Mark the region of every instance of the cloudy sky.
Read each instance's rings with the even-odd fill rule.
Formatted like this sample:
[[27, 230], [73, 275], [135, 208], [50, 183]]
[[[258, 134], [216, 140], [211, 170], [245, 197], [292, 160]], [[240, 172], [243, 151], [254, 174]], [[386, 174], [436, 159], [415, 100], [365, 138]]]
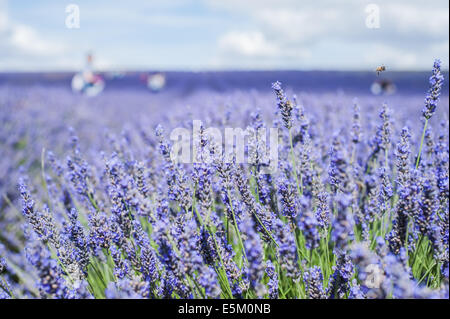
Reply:
[[[137, 69], [186, 70], [236, 69], [303, 69], [368, 70], [382, 64], [393, 70], [429, 70], [434, 58], [441, 58], [445, 69], [449, 66], [449, 2], [445, 0], [367, 0], [301, 0], [151, 0], [147, 1], [135, 0], [118, 1], [100, 0], [93, 1], [83, 0], [34, 0], [11, 1], [0, 0], [0, 71], [74, 70], [82, 65], [85, 52], [92, 50], [96, 57], [96, 66], [101, 69]], [[67, 28], [65, 22], [67, 18], [66, 6], [72, 3], [78, 5], [80, 12], [80, 28]], [[377, 26], [373, 4], [379, 9], [379, 28]]]

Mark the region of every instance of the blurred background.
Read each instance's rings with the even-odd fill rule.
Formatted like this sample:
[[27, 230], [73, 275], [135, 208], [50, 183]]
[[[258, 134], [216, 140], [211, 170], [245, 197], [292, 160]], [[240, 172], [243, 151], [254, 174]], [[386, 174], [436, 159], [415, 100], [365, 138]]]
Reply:
[[[418, 1], [414, 0], [387, 1], [383, 0], [310, 1], [282, 0], [277, 1], [259, 0], [156, 0], [146, 1], [130, 0], [122, 2], [80, 0], [76, 1], [14, 1], [0, 0], [0, 83], [34, 83], [45, 80], [63, 85], [70, 83], [73, 74], [86, 67], [86, 54], [91, 53], [93, 60], [91, 67], [98, 72], [104, 72], [103, 77], [108, 87], [134, 85], [150, 78], [147, 72], [184, 72], [171, 76], [167, 73], [167, 86], [191, 82], [193, 72], [202, 73], [196, 79], [218, 88], [237, 82], [245, 87], [267, 86], [275, 78], [269, 71], [339, 71], [330, 74], [328, 83], [338, 83], [348, 76], [340, 71], [358, 71], [355, 82], [371, 85], [376, 67], [384, 65], [390, 81], [395, 81], [406, 89], [427, 88], [421, 73], [422, 85], [403, 72], [416, 71], [430, 71], [434, 58], [441, 58], [444, 71], [449, 69], [449, 2], [445, 0]], [[303, 83], [297, 73], [284, 72], [276, 78], [305, 86], [328, 86], [318, 72], [303, 73]], [[255, 78], [252, 74], [228, 74], [224, 84], [208, 71], [266, 71]], [[248, 80], [239, 81], [243, 75]]]

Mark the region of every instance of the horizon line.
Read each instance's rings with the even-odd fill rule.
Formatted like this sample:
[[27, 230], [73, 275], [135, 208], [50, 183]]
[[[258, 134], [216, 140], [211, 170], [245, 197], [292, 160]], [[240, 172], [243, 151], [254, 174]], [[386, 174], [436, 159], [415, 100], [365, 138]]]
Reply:
[[[124, 68], [118, 69], [112, 68], [110, 69], [96, 69], [95, 72], [100, 73], [146, 73], [150, 72], [155, 73], [175, 72], [184, 73], [199, 73], [230, 72], [359, 72], [357, 73], [366, 72], [375, 72], [375, 70], [369, 69], [304, 69], [238, 69], [184, 69], [170, 69], [146, 68], [138, 69], [132, 68], [128, 69]], [[0, 70], [0, 74], [60, 74], [77, 73], [82, 70]], [[431, 71], [429, 69], [393, 69], [386, 72], [405, 73], [418, 73]], [[441, 72], [449, 73], [449, 69], [442, 69]]]

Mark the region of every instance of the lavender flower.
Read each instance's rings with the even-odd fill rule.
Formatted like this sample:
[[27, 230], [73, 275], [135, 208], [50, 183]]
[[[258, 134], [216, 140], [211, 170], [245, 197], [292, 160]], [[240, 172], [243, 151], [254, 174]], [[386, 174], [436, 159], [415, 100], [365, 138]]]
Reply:
[[282, 271], [286, 271], [286, 276], [296, 280], [300, 274], [299, 270], [297, 249], [293, 232], [291, 230], [289, 225], [285, 225], [281, 220], [277, 219], [275, 224], [277, 237], [278, 241], [277, 253], [279, 260], [280, 266]]
[[36, 233], [41, 239], [46, 241], [49, 240], [52, 234], [48, 232], [55, 228], [54, 227], [49, 219], [49, 215], [45, 216], [40, 212], [35, 210], [35, 204], [27, 188], [22, 179], [19, 183], [19, 191], [21, 195], [23, 204], [22, 214], [27, 220], [33, 228]]
[[354, 220], [351, 213], [349, 209], [351, 201], [351, 197], [348, 195], [339, 195], [336, 199], [337, 204], [338, 208], [337, 211], [337, 215], [333, 221], [331, 234], [331, 238], [335, 246], [338, 251], [342, 251], [346, 249], [348, 243], [353, 237], [353, 232]]
[[[377, 254], [369, 249], [364, 243], [355, 243], [352, 247], [350, 257], [356, 268], [359, 280], [366, 289], [366, 297], [371, 299], [376, 298], [385, 298], [388, 296], [389, 292], [383, 290], [382, 283], [384, 279], [384, 272], [382, 268], [382, 262]], [[377, 241], [380, 245], [385, 243], [382, 239]]]
[[428, 120], [431, 118], [434, 113], [438, 103], [441, 92], [442, 84], [443, 86], [444, 77], [441, 72], [441, 61], [438, 59], [434, 62], [432, 74], [429, 80], [430, 87], [427, 95], [425, 101], [425, 105], [422, 112], [425, 119]]
[[362, 135], [361, 130], [362, 130], [361, 126], [360, 113], [360, 108], [357, 101], [355, 99], [354, 102], [352, 124], [352, 128], [351, 133], [352, 139], [352, 143], [356, 145], [357, 144], [361, 141], [361, 137]]
[[279, 180], [278, 186], [278, 191], [282, 208], [281, 211], [283, 215], [289, 218], [292, 222], [298, 214], [298, 210], [296, 197], [297, 197], [296, 187], [284, 177]]
[[201, 246], [200, 251], [201, 254], [205, 263], [209, 265], [213, 265], [218, 259], [218, 256], [213, 237], [211, 235], [209, 231], [206, 227], [202, 226], [200, 230], [200, 242]]
[[315, 267], [310, 268], [308, 272], [305, 273], [304, 280], [306, 285], [306, 289], [309, 299], [326, 299], [326, 294], [323, 288], [323, 278], [321, 268], [317, 266], [313, 266]]
[[419, 213], [416, 216], [415, 222], [421, 233], [425, 236], [431, 237], [431, 224], [435, 214], [437, 214], [438, 207], [438, 202], [436, 182], [433, 176], [427, 176], [423, 184], [423, 196], [419, 203], [420, 207]]
[[330, 152], [330, 164], [328, 172], [330, 185], [331, 185], [334, 192], [340, 191], [346, 193], [350, 193], [350, 178], [348, 162], [348, 157], [344, 147], [342, 137], [340, 132], [334, 134], [332, 142], [332, 146]]
[[260, 239], [258, 235], [254, 229], [254, 224], [251, 218], [249, 216], [243, 220], [241, 231], [244, 237], [244, 246], [248, 263], [248, 270], [249, 274], [250, 284], [252, 288], [258, 287], [264, 272], [263, 261], [263, 247]]
[[353, 274], [353, 265], [351, 261], [349, 256], [345, 253], [337, 253], [337, 258], [336, 265], [332, 267], [334, 271], [330, 279], [329, 285], [327, 291], [327, 295], [332, 299], [338, 298], [340, 299], [344, 298], [347, 294], [349, 290], [350, 286], [350, 279]]
[[119, 279], [123, 279], [124, 277], [128, 275], [129, 270], [129, 266], [127, 261], [122, 259], [121, 253], [120, 252], [115, 246], [111, 246], [110, 248], [111, 254], [112, 257], [115, 265], [114, 271], [114, 275]]
[[140, 281], [137, 277], [130, 279], [126, 278], [122, 279], [117, 282], [110, 282], [105, 292], [106, 298], [111, 299], [140, 299], [149, 297], [149, 283], [144, 281]]
[[0, 274], [4, 272], [6, 269], [6, 260], [2, 257], [0, 257]]
[[278, 293], [278, 275], [275, 268], [273, 264], [270, 260], [268, 260], [266, 266], [265, 272], [269, 278], [268, 286], [269, 290], [269, 298], [272, 299], [278, 299], [279, 294]]
[[67, 299], [94, 299], [94, 297], [89, 291], [88, 286], [88, 282], [84, 280], [85, 281], [76, 281], [73, 285], [72, 289], [69, 290], [67, 295]]
[[150, 242], [148, 236], [144, 231], [142, 227], [138, 221], [133, 222], [134, 231], [133, 235], [140, 249], [141, 271], [144, 276], [145, 280], [154, 285], [157, 280], [158, 280], [159, 276], [158, 269], [159, 271], [159, 266], [157, 258], [153, 248], [151, 247]]
[[401, 139], [397, 146], [397, 161], [396, 163], [398, 172], [397, 173], [397, 180], [399, 199], [396, 209], [396, 216], [393, 222], [393, 226], [391, 231], [387, 236], [387, 240], [389, 243], [390, 248], [393, 253], [398, 254], [401, 247], [405, 244], [408, 220], [408, 216], [412, 214], [411, 209], [411, 204], [414, 199], [411, 195], [412, 186], [414, 186], [411, 182], [411, 178], [409, 164], [410, 147], [409, 142], [409, 138], [410, 136], [408, 128], [404, 127], [401, 134]]
[[390, 209], [390, 205], [389, 201], [393, 195], [393, 191], [391, 182], [388, 175], [386, 167], [383, 166], [379, 168], [379, 172], [378, 176], [380, 181], [381, 181], [381, 186], [379, 189], [379, 202], [380, 208], [384, 211], [386, 211]]
[[449, 155], [448, 142], [446, 145], [446, 135], [448, 138], [448, 129], [444, 123], [441, 123], [442, 131], [439, 137], [438, 142], [435, 147], [435, 163], [436, 171], [437, 185], [439, 189], [439, 199], [441, 208], [445, 210], [447, 205], [447, 209], [448, 211], [449, 188]]
[[382, 150], [387, 151], [391, 142], [391, 132], [392, 128], [391, 115], [391, 111], [388, 107], [386, 103], [384, 103], [380, 112], [379, 117], [381, 118], [382, 122], [382, 123], [379, 127], [375, 137], [376, 141], [376, 145], [378, 145]]
[[34, 242], [26, 247], [26, 256], [30, 263], [34, 266], [38, 273], [39, 279], [38, 286], [41, 297], [46, 298], [48, 297], [53, 298], [61, 299], [66, 297], [67, 291], [68, 288], [56, 261], [51, 258], [49, 251], [42, 247], [40, 243]]
[[361, 288], [361, 286], [357, 283], [356, 279], [353, 279], [351, 285], [349, 294], [348, 298], [351, 299], [365, 299], [366, 297], [364, 293]]
[[164, 131], [161, 125], [158, 125], [156, 129], [156, 135], [159, 139], [159, 146], [160, 152], [163, 157], [165, 162], [163, 169], [168, 187], [168, 195], [169, 199], [174, 200], [180, 203], [180, 207], [186, 212], [190, 210], [192, 203], [192, 197], [190, 188], [187, 184], [187, 178], [185, 173], [180, 164], [175, 165], [172, 160], [170, 154], [170, 146], [164, 138]]
[[98, 247], [103, 248], [109, 248], [111, 242], [112, 236], [109, 228], [107, 216], [104, 212], [95, 212], [89, 215], [89, 225], [90, 227], [89, 242], [90, 247], [94, 252]]
[[292, 114], [293, 106], [291, 102], [287, 98], [285, 94], [283, 89], [281, 87], [281, 83], [277, 81], [272, 84], [272, 88], [274, 91], [276, 95], [278, 102], [277, 100], [278, 109], [280, 110], [282, 118], [284, 125], [289, 130], [292, 126]]
[[329, 205], [329, 194], [323, 191], [318, 194], [317, 199], [318, 204], [316, 210], [316, 218], [320, 227], [323, 229], [327, 229], [329, 227], [330, 223], [331, 213]]
[[65, 231], [68, 237], [72, 242], [75, 247], [75, 251], [76, 259], [79, 264], [80, 268], [85, 272], [89, 263], [89, 254], [88, 241], [84, 233], [83, 228], [78, 220], [78, 212], [73, 208], [68, 212], [69, 222], [65, 227]]
[[[374, 222], [378, 214], [379, 210], [378, 194], [380, 193], [378, 181], [374, 175], [369, 175], [366, 179], [366, 186], [368, 195], [367, 196], [367, 202], [364, 209], [364, 219], [362, 222], [364, 231], [367, 231], [369, 226]], [[368, 239], [368, 234], [365, 232], [364, 234], [366, 239]]]
[[235, 182], [238, 189], [240, 193], [242, 200], [250, 214], [255, 220], [256, 227], [263, 235], [265, 240], [269, 241], [271, 239], [273, 228], [274, 217], [273, 213], [267, 210], [267, 208], [257, 203], [252, 195], [248, 186], [248, 180], [244, 176], [241, 166], [235, 170]]
[[168, 299], [172, 297], [172, 294], [174, 290], [177, 285], [177, 280], [171, 272], [166, 272], [161, 276], [161, 280], [158, 291], [158, 296], [162, 297], [160, 298]]
[[200, 286], [202, 286], [205, 290], [205, 296], [208, 298], [217, 298], [220, 294], [221, 292], [220, 287], [217, 280], [217, 276], [215, 272], [212, 268], [205, 266], [203, 266], [198, 279]]
[[320, 238], [318, 228], [318, 222], [315, 217], [309, 206], [308, 200], [304, 196], [300, 200], [302, 208], [298, 220], [298, 226], [302, 233], [305, 238], [305, 245], [308, 250], [310, 250], [318, 247]]

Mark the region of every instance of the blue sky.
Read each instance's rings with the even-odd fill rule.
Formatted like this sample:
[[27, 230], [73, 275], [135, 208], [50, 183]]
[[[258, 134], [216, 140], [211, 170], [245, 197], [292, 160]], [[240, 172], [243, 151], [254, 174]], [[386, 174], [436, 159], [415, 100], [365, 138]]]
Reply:
[[[0, 71], [74, 70], [82, 66], [85, 52], [91, 50], [95, 53], [97, 69], [217, 70], [229, 69], [301, 69], [368, 70], [382, 64], [393, 70], [430, 70], [434, 58], [442, 58], [444, 68], [448, 69], [449, 53], [449, 21], [447, 0], [420, 1], [416, 0], [379, 1], [351, 0], [340, 1], [322, 0], [274, 0], [161, 0], [139, 1], [73, 0], [69, 1], [31, 0], [12, 1], [0, 0]], [[67, 14], [64, 9], [71, 3], [78, 5], [80, 12], [80, 29], [68, 29], [65, 25]], [[371, 29], [366, 26], [367, 4], [376, 4], [379, 9], [379, 28]]]

